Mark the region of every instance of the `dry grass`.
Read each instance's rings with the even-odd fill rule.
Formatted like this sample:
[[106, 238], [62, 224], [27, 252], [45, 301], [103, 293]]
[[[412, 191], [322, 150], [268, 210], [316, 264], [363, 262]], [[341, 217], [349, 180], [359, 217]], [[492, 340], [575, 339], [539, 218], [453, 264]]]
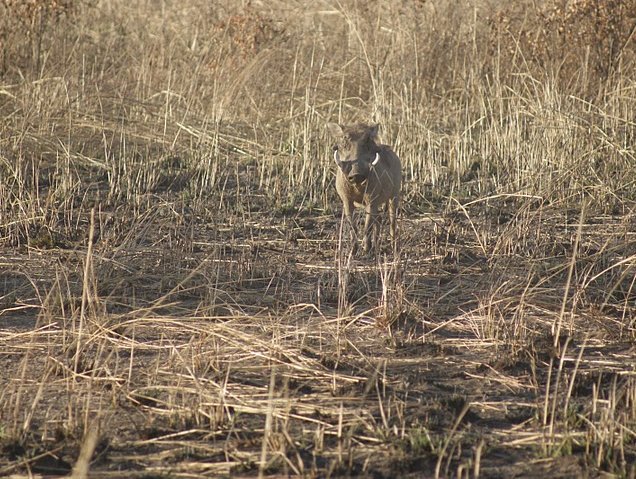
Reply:
[[[372, 1], [170, 2], [2, 1], [0, 13], [0, 368], [0, 476], [147, 477], [339, 476], [406, 477], [618, 476], [636, 475], [635, 224], [634, 112], [636, 100], [633, 37], [636, 11], [631, 1], [575, 2], [517, 2], [514, 9], [497, 1], [474, 0], [457, 9], [456, 2]], [[341, 236], [327, 121], [380, 121], [383, 137], [401, 155], [405, 178], [399, 250], [391, 253], [388, 242], [374, 260], [356, 258]]]

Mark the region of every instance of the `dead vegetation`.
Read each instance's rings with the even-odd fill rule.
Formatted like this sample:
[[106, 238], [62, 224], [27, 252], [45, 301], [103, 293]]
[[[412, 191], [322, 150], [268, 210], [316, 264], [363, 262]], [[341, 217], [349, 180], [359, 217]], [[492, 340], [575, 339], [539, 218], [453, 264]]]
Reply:
[[[636, 17], [632, 1], [503, 3], [477, 0], [456, 9], [456, 2], [304, 2], [106, 2], [12, 2], [0, 2], [0, 368], [0, 476], [150, 477], [341, 476], [392, 477], [634, 476], [636, 459], [635, 296], [634, 28]], [[399, 252], [382, 247], [374, 259], [358, 259], [339, 246], [340, 215], [330, 141], [323, 126], [328, 122], [378, 121], [403, 162], [404, 179]]]

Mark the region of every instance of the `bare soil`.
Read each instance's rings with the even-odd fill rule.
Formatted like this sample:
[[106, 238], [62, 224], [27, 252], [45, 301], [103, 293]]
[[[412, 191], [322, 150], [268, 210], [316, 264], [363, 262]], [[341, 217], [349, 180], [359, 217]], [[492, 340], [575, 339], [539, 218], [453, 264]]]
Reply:
[[[631, 245], [630, 217], [585, 218], [577, 243], [578, 219], [542, 208], [541, 229], [526, 229], [533, 215], [520, 218], [511, 205], [493, 205], [469, 211], [402, 212], [400, 250], [394, 255], [386, 245], [377, 258], [347, 258], [348, 244], [338, 245], [339, 214], [310, 211], [268, 213], [267, 200], [255, 195], [238, 207], [217, 208], [213, 200], [192, 211], [169, 191], [149, 201], [147, 209], [134, 218], [119, 215], [117, 208], [100, 208], [95, 212], [92, 256], [87, 256], [89, 238], [60, 238], [43, 247], [9, 247], [0, 252], [2, 313], [0, 317], [2, 413], [5, 432], [20, 430], [20, 434], [3, 436], [0, 473], [67, 474], [77, 458], [84, 430], [99, 427], [99, 439], [91, 467], [91, 477], [240, 477], [257, 475], [264, 441], [267, 447], [266, 475], [333, 477], [432, 477], [436, 475], [469, 477], [594, 477], [600, 466], [590, 460], [591, 434], [586, 423], [611, 402], [618, 417], [633, 406], [635, 351], [631, 337], [633, 329], [633, 295], [617, 282], [615, 291], [595, 290], [592, 280], [584, 292], [566, 291], [568, 258], [578, 243], [574, 271], [592, 277], [588, 264], [598, 265], [594, 246], [616, 230], [629, 240], [606, 250], [625, 257]], [[636, 452], [630, 439], [618, 456], [598, 450], [599, 463], [633, 474]], [[492, 251], [494, 247], [522, 230], [544, 256]], [[556, 345], [552, 331], [561, 319], [562, 328]], [[514, 211], [501, 222], [502, 207]]]

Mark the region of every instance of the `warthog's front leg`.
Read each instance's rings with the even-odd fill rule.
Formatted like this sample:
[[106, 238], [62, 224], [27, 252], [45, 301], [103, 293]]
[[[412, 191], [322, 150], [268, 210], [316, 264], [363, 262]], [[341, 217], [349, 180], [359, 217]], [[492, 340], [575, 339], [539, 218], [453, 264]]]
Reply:
[[343, 221], [344, 223], [342, 227], [348, 231], [348, 235], [353, 247], [354, 254], [357, 249], [357, 233], [354, 221], [353, 220], [353, 215], [354, 205], [353, 201], [343, 201]]
[[377, 245], [377, 224], [378, 210], [377, 206], [371, 203], [366, 206], [365, 226], [364, 230], [363, 249], [365, 253], [371, 253], [372, 239], [375, 245]]
[[396, 196], [388, 200], [387, 205], [390, 223], [390, 233], [392, 242], [395, 247], [397, 239], [397, 211], [399, 204], [399, 197]]

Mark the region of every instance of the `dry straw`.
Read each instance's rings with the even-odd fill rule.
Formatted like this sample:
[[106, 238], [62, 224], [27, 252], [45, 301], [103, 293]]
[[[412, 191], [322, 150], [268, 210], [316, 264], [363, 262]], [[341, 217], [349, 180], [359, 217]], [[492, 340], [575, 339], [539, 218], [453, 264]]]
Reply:
[[[634, 41], [635, 1], [454, 2], [390, 1], [153, 2], [15, 1], [0, 1], [0, 377], [0, 476], [149, 477], [289, 476], [320, 477], [472, 477], [634, 475], [636, 418], [634, 274], [635, 126]], [[400, 155], [404, 176], [397, 248], [382, 242], [374, 255], [362, 259], [340, 231], [341, 208], [336, 196], [327, 123], [380, 122], [382, 139]]]

